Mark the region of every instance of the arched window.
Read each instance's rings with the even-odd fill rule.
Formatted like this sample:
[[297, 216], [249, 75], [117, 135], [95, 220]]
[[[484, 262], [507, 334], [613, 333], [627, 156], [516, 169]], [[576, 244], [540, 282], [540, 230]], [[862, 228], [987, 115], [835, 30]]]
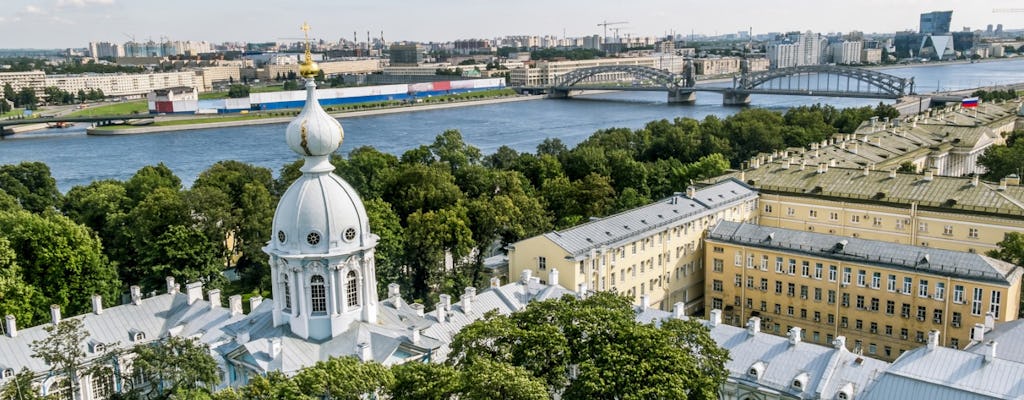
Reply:
[[354, 307], [359, 305], [358, 296], [358, 282], [356, 274], [354, 271], [349, 271], [346, 278], [346, 303], [348, 307]]
[[290, 310], [292, 306], [291, 302], [291, 298], [289, 280], [288, 275], [289, 274], [285, 273], [281, 275], [280, 283], [281, 281], [281, 291], [284, 297], [283, 302], [285, 310]]
[[96, 373], [91, 376], [91, 384], [92, 388], [91, 393], [92, 394], [91, 399], [107, 399], [113, 392], [113, 387], [112, 376], [101, 373]]
[[310, 288], [312, 313], [326, 313], [327, 310], [326, 305], [326, 291], [323, 277], [319, 275], [314, 275], [311, 279], [311, 286]]

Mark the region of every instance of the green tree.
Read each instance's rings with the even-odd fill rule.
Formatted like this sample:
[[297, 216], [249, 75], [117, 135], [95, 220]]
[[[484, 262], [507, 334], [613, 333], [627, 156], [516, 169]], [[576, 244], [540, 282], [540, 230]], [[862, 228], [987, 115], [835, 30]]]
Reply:
[[454, 337], [449, 362], [461, 369], [481, 364], [482, 360], [507, 363], [525, 370], [527, 377], [535, 377], [543, 381], [548, 393], [559, 393], [566, 399], [617, 398], [626, 399], [667, 398], [716, 399], [718, 389], [727, 377], [725, 362], [729, 360], [727, 351], [718, 347], [706, 327], [696, 320], [664, 320], [661, 325], [636, 323], [632, 299], [609, 292], [600, 292], [585, 299], [568, 296], [562, 299], [531, 303], [525, 310], [506, 316], [490, 313], [482, 319], [467, 326]]
[[63, 216], [50, 213], [43, 215], [32, 214], [25, 211], [0, 212], [0, 237], [6, 238], [15, 254], [22, 272], [24, 282], [38, 289], [46, 298], [45, 302], [38, 303], [35, 315], [49, 315], [49, 304], [61, 304], [66, 314], [73, 315], [86, 312], [91, 309], [89, 294], [101, 294], [107, 306], [116, 304], [120, 286], [117, 271], [105, 258], [99, 241], [93, 232]]
[[38, 98], [34, 89], [30, 87], [23, 87], [17, 94], [15, 97], [13, 97], [16, 107], [22, 107], [26, 109], [33, 110], [37, 109]]
[[997, 243], [997, 249], [988, 252], [989, 256], [1017, 265], [1024, 265], [1024, 234], [1013, 232], [1007, 232], [1003, 240]]
[[[406, 231], [406, 263], [411, 270], [413, 298], [425, 300], [428, 304], [433, 299], [429, 295], [434, 291], [446, 291], [453, 288], [460, 288], [469, 282], [462, 267], [462, 260], [467, 256], [474, 245], [466, 208], [459, 205], [453, 207], [430, 211], [416, 211], [408, 216]], [[454, 263], [454, 270], [450, 271], [444, 265], [446, 253], [450, 256]]]
[[0, 400], [43, 400], [42, 396], [38, 395], [38, 391], [33, 386], [35, 374], [25, 366], [15, 376], [0, 389]]
[[136, 355], [132, 362], [132, 370], [141, 376], [145, 386], [132, 388], [131, 392], [135, 394], [154, 393], [160, 396], [185, 390], [201, 390], [207, 392], [220, 382], [220, 370], [215, 359], [211, 356], [208, 345], [193, 339], [175, 336], [169, 336], [159, 341], [136, 345], [131, 351]]
[[250, 92], [250, 88], [246, 85], [236, 84], [232, 84], [229, 88], [227, 95], [230, 98], [244, 98], [249, 96]]
[[469, 165], [478, 164], [482, 157], [479, 149], [465, 143], [459, 130], [447, 130], [436, 137], [434, 143], [430, 144], [430, 149], [438, 161], [448, 164], [451, 169], [452, 174]]
[[1024, 140], [1015, 140], [1012, 145], [1006, 146], [990, 146], [985, 151], [978, 159], [978, 164], [986, 168], [987, 172], [983, 175], [985, 179], [995, 181], [999, 180], [1011, 174], [1016, 174], [1021, 175], [1024, 171]]
[[280, 372], [276, 371], [270, 371], [266, 376], [258, 375], [252, 378], [246, 386], [240, 389], [240, 393], [241, 397], [247, 400], [305, 400], [310, 398], [303, 394], [297, 383]]
[[395, 213], [390, 204], [380, 198], [371, 198], [364, 201], [370, 224], [371, 231], [380, 237], [374, 253], [375, 263], [379, 293], [386, 293], [386, 285], [393, 282], [398, 283], [407, 288], [411, 288], [411, 283], [406, 272], [403, 268], [403, 252], [405, 248], [405, 233], [399, 216]]
[[394, 377], [394, 384], [388, 388], [387, 393], [393, 400], [448, 400], [457, 398], [461, 385], [460, 381], [461, 375], [458, 370], [449, 365], [433, 363], [409, 362], [392, 366], [391, 371]]
[[538, 400], [551, 399], [542, 381], [536, 378], [524, 368], [506, 363], [482, 359], [468, 366], [462, 374], [462, 387], [459, 399], [474, 400], [504, 399], [509, 400]]
[[460, 188], [454, 183], [454, 178], [446, 167], [416, 163], [402, 165], [387, 192], [391, 194], [390, 202], [397, 213], [401, 216], [407, 216], [416, 211], [428, 211], [437, 210], [454, 205], [463, 197]]
[[37, 213], [53, 209], [61, 202], [61, 195], [47, 165], [41, 162], [23, 162], [19, 164], [5, 165], [0, 166], [0, 189], [16, 199], [23, 209]]
[[326, 361], [320, 361], [316, 364], [299, 372], [293, 379], [304, 395], [314, 398], [343, 399], [357, 400], [369, 395], [374, 397], [388, 387], [392, 386], [394, 378], [387, 368], [375, 362], [363, 362], [353, 357], [333, 358]]
[[45, 338], [32, 341], [30, 346], [33, 351], [33, 356], [42, 360], [49, 366], [54, 374], [62, 377], [59, 382], [71, 395], [72, 399], [78, 399], [79, 379], [89, 374], [85, 366], [86, 358], [83, 343], [90, 335], [85, 331], [81, 320], [76, 318], [62, 319], [59, 323], [45, 326], [44, 330], [48, 333]]
[[167, 188], [177, 191], [181, 189], [181, 181], [163, 162], [155, 166], [145, 166], [135, 173], [130, 179], [125, 182], [126, 193], [131, 200], [133, 206], [147, 197], [158, 188]]
[[43, 320], [46, 316], [42, 313], [38, 304], [45, 304], [46, 300], [36, 288], [23, 280], [21, 268], [16, 264], [16, 255], [6, 238], [0, 236], [0, 315], [14, 315], [18, 324], [25, 326], [34, 326], [37, 321]]

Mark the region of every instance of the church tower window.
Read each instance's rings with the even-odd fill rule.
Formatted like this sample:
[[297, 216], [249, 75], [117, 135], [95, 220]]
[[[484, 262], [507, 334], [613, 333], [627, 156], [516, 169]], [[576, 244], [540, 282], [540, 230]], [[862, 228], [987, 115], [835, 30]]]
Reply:
[[289, 274], [285, 273], [281, 275], [281, 281], [282, 291], [284, 299], [284, 310], [290, 310], [292, 306], [291, 301], [291, 297], [289, 281], [288, 275]]
[[310, 288], [312, 313], [326, 313], [327, 309], [326, 304], [326, 293], [324, 279], [321, 275], [314, 275], [311, 279], [311, 286]]
[[346, 282], [346, 303], [348, 307], [354, 307], [359, 305], [358, 298], [358, 286], [356, 273], [353, 271], [349, 271], [347, 275]]

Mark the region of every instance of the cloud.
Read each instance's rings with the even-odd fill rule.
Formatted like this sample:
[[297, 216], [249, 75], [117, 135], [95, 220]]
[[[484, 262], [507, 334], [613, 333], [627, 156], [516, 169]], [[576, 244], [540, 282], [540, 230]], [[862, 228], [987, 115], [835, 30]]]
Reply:
[[25, 13], [35, 15], [44, 15], [47, 13], [37, 6], [33, 5], [26, 5], [24, 11]]
[[57, 7], [65, 7], [72, 6], [80, 8], [97, 5], [102, 6], [113, 5], [115, 2], [115, 0], [57, 0]]

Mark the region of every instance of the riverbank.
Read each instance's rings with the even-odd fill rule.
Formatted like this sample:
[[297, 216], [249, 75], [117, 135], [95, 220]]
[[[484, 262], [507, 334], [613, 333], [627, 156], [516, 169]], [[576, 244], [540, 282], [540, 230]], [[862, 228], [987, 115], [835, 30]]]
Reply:
[[[254, 117], [250, 119], [227, 121], [202, 122], [202, 119], [193, 119], [186, 123], [171, 125], [139, 126], [126, 127], [118, 126], [91, 127], [86, 129], [88, 135], [109, 136], [128, 135], [174, 131], [208, 129], [243, 126], [287, 123], [293, 120], [294, 116], [268, 117], [262, 118]], [[357, 110], [329, 113], [333, 116], [340, 118], [369, 116], [434, 110], [524, 101], [544, 99], [543, 95], [519, 95], [515, 96], [432, 104], [413, 104], [401, 106], [368, 110]], [[164, 121], [176, 120], [181, 121], [181, 119], [165, 119]], [[158, 117], [157, 123], [161, 122]]]

